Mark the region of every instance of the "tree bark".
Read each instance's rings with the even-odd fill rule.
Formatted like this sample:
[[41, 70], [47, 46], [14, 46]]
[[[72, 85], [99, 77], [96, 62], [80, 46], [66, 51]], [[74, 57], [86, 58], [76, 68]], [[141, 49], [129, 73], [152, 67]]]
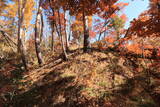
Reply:
[[65, 41], [66, 45], [65, 43], [66, 49], [66, 51], [69, 51], [69, 47], [68, 36], [66, 30], [66, 17], [65, 19], [66, 14], [65, 16], [66, 12], [64, 10], [64, 24], [65, 36]]
[[87, 19], [86, 21], [85, 11], [83, 9], [83, 23], [84, 37], [84, 43], [83, 50], [84, 52], [88, 52], [88, 48], [90, 47], [89, 36], [89, 30], [87, 25], [86, 27], [87, 22], [86, 24]]
[[69, 26], [70, 28], [68, 36], [68, 42], [70, 46], [71, 36], [71, 17], [70, 15], [69, 22]]
[[18, 44], [17, 42], [18, 45], [17, 50], [19, 54], [20, 52], [21, 59], [24, 66], [25, 70], [28, 70], [27, 63], [25, 56], [24, 47], [22, 41], [22, 35], [23, 31], [22, 26], [24, 18], [24, 14], [25, 6], [27, 1], [25, 0], [23, 0], [22, 4], [21, 5], [21, 0], [18, 0], [18, 41], [17, 39]]
[[52, 25], [52, 26], [51, 30], [52, 28], [51, 35], [51, 50], [54, 51], [54, 25]]
[[62, 56], [63, 54], [62, 59], [66, 61], [68, 58], [67, 57], [66, 48], [65, 50], [64, 40], [62, 35], [62, 31], [60, 17], [60, 13], [58, 9], [58, 13], [59, 25], [59, 34], [62, 48]]
[[38, 63], [40, 66], [43, 64], [42, 54], [41, 53], [40, 45], [41, 41], [40, 43], [40, 36], [41, 38], [43, 33], [42, 30], [42, 21], [41, 23], [42, 20], [41, 19], [42, 15], [41, 17], [42, 13], [41, 14], [42, 10], [41, 5], [41, 0], [39, 2], [38, 10], [36, 18], [35, 29], [35, 48], [37, 57]]
[[[51, 50], [54, 51], [54, 38], [55, 24], [55, 20], [53, 18], [51, 21], [51, 29], [52, 29], [51, 34], [52, 38], [51, 36]], [[49, 0], [49, 4], [52, 11], [52, 16], [54, 17], [55, 12], [54, 14], [54, 8], [51, 6], [53, 5], [51, 0]]]
[[41, 12], [41, 25], [40, 34], [41, 32], [40, 37], [40, 44], [42, 42], [43, 32], [44, 22], [43, 18], [43, 14]]

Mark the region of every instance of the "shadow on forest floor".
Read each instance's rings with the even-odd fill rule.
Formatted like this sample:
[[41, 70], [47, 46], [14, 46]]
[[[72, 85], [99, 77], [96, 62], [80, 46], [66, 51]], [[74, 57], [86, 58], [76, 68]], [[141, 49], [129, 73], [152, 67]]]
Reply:
[[[75, 78], [74, 76], [62, 77], [54, 81], [49, 82], [40, 86], [37, 86], [34, 88], [18, 95], [14, 96], [10, 104], [11, 105], [15, 107], [27, 106], [28, 107], [38, 106], [39, 107], [49, 106], [58, 107], [97, 107], [95, 106], [104, 107], [128, 107], [128, 105], [132, 105], [129, 107], [158, 107], [159, 105], [160, 94], [156, 93], [153, 86], [149, 85], [149, 82], [145, 75], [143, 74], [127, 80], [126, 83], [123, 84], [109, 91], [106, 91], [101, 97], [97, 97], [88, 99], [84, 97], [81, 93], [82, 89], [86, 86], [79, 85], [74, 82]], [[54, 77], [58, 76], [58, 77], [62, 74], [60, 73], [55, 73], [57, 74], [52, 73], [48, 75], [54, 75]]]
[[[111, 53], [113, 58], [109, 58], [110, 56], [98, 51], [84, 54], [78, 51], [71, 51], [71, 59], [66, 62], [60, 60], [55, 63], [52, 62], [44, 67], [29, 72], [29, 76], [27, 81], [32, 83], [21, 82], [26, 86], [27, 86], [25, 90], [21, 91], [20, 89], [17, 89], [14, 95], [10, 96], [5, 106], [22, 107], [159, 107], [160, 105], [159, 100], [160, 102], [160, 79], [156, 76], [160, 75], [157, 71], [156, 74], [151, 74], [150, 71], [145, 70], [141, 72], [134, 74], [135, 71], [123, 71], [126, 70], [131, 70], [126, 67], [135, 68], [137, 67], [136, 60], [130, 61], [131, 59], [126, 58], [127, 62], [131, 62], [131, 65], [124, 66], [118, 65], [120, 59], [116, 52]], [[13, 71], [14, 78], [19, 78], [23, 80], [24, 77], [21, 77], [21, 72], [17, 73], [17, 71]], [[126, 79], [122, 84], [114, 85], [119, 77]], [[126, 76], [128, 72], [132, 73], [135, 76], [128, 77]], [[105, 87], [112, 82], [112, 87]], [[22, 87], [22, 84], [18, 84], [17, 87]]]
[[157, 78], [158, 81], [154, 80], [152, 77], [148, 77], [145, 72], [142, 73], [137, 75], [132, 78], [128, 79], [127, 80], [124, 84], [120, 85], [120, 88], [113, 91], [115, 95], [119, 95], [114, 97], [116, 98], [112, 101], [115, 102], [120, 100], [121, 105], [124, 105], [121, 107], [127, 107], [127, 104], [134, 104], [130, 107], [159, 107], [160, 105], [159, 100], [160, 102], [160, 92], [155, 88], [159, 89], [160, 82]]

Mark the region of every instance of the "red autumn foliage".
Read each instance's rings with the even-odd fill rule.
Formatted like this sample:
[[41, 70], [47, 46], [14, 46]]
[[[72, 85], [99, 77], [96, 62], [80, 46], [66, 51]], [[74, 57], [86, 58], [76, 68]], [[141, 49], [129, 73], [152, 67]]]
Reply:
[[123, 14], [119, 17], [121, 18], [125, 21], [128, 19], [126, 15], [127, 14]]
[[89, 34], [91, 38], [95, 38], [96, 36], [96, 32], [95, 32], [91, 30], [89, 30]]

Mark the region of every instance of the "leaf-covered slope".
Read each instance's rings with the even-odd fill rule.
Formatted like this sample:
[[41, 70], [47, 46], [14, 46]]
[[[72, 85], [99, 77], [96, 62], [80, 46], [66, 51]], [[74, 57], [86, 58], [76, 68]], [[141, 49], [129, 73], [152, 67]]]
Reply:
[[69, 61], [64, 62], [60, 59], [55, 60], [55, 58], [51, 59], [47, 62], [49, 63], [39, 68], [23, 74], [23, 77], [19, 80], [17, 86], [18, 88], [16, 93], [13, 97], [9, 102], [9, 105], [20, 106], [35, 106], [33, 105], [42, 106], [64, 107], [68, 106], [69, 107], [76, 107], [74, 106], [83, 107], [128, 107], [127, 105], [132, 105], [133, 107], [142, 106], [154, 107], [158, 106], [159, 91], [160, 80], [150, 74], [148, 75], [147, 69], [143, 63], [144, 63], [142, 59], [136, 59], [123, 57], [119, 56], [119, 54], [115, 52], [108, 52], [104, 53], [100, 52], [96, 52], [96, 51], [84, 54], [81, 50], [73, 51], [69, 56]]

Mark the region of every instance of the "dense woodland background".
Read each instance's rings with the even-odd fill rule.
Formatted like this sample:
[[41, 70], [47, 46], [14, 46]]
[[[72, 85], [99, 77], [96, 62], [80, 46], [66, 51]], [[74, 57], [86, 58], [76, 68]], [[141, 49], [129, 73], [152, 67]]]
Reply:
[[125, 7], [130, 5], [122, 0], [0, 0], [0, 107], [51, 107], [133, 107], [160, 107], [160, 24], [160, 0], [149, 0], [149, 5], [148, 9], [140, 14], [138, 18], [134, 18], [127, 30], [124, 26], [127, 21], [127, 16], [124, 12]]

